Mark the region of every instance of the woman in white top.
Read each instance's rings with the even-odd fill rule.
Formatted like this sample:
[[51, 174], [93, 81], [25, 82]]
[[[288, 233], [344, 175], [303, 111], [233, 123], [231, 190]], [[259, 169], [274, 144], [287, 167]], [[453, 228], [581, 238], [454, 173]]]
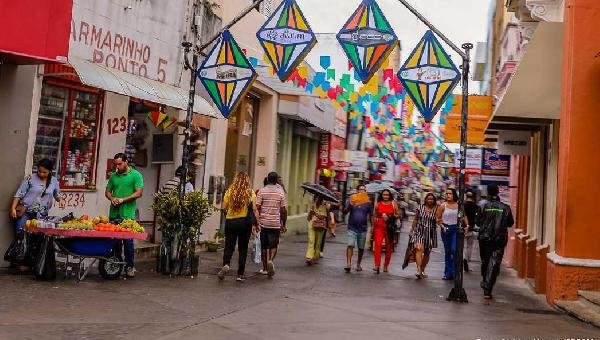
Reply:
[[[445, 267], [443, 279], [446, 280], [453, 280], [455, 276], [456, 264], [457, 234], [458, 208], [458, 196], [455, 189], [447, 189], [445, 195], [446, 202], [442, 203], [437, 211], [437, 222], [441, 229], [441, 237], [444, 245], [445, 255]], [[465, 224], [468, 229], [468, 224], [465, 217]]]

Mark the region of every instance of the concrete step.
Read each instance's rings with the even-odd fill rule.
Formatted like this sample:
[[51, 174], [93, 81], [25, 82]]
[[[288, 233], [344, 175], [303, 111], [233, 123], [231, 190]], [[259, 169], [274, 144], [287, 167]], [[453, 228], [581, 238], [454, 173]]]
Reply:
[[594, 304], [585, 299], [581, 299], [574, 301], [559, 300], [555, 302], [556, 306], [560, 309], [564, 311], [568, 314], [580, 320], [593, 325], [600, 328], [600, 306]]
[[600, 306], [600, 291], [586, 291], [580, 290], [578, 293], [580, 299], [584, 299], [591, 303], [596, 304], [594, 305]]
[[156, 258], [160, 245], [153, 243], [147, 241], [135, 240], [135, 254], [136, 260], [145, 260], [149, 259]]

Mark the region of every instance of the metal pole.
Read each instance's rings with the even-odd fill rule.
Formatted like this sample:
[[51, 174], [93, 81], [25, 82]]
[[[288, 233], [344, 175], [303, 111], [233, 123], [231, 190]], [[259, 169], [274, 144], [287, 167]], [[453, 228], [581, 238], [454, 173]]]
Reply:
[[199, 46], [196, 46], [198, 54], [200, 53], [213, 43], [217, 39], [219, 38], [224, 31], [230, 28], [244, 17], [258, 5], [265, 0], [254, 0], [252, 4], [245, 8], [242, 12], [226, 25], [222, 29], [203, 44]]
[[463, 258], [464, 236], [464, 208], [465, 186], [465, 172], [466, 164], [467, 142], [468, 114], [468, 88], [470, 61], [470, 52], [473, 47], [469, 42], [462, 45], [465, 51], [462, 66], [462, 99], [461, 126], [460, 161], [459, 188], [457, 232], [457, 247], [455, 256], [456, 270], [454, 286], [446, 300], [466, 303], [468, 301], [466, 292], [463, 287]]
[[440, 31], [422, 15], [411, 5], [405, 0], [397, 0], [404, 6], [430, 29], [437, 35], [447, 44], [458, 54], [463, 58], [463, 60], [467, 59], [468, 61], [469, 56], [464, 52]]

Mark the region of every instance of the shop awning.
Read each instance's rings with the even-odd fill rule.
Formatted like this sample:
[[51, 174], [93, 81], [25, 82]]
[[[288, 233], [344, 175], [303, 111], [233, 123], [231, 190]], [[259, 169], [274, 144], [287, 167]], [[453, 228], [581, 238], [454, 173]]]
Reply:
[[[184, 89], [124, 72], [82, 59], [70, 57], [68, 62], [74, 68], [82, 83], [89, 86], [124, 95], [131, 97], [149, 101], [184, 110], [186, 110], [188, 105], [188, 91]], [[194, 112], [204, 115], [216, 118], [220, 117], [210, 103], [200, 96], [195, 96]]]
[[563, 23], [540, 22], [531, 40], [527, 46], [527, 50], [509, 84], [504, 96], [497, 105], [492, 120], [501, 117], [508, 117], [542, 119], [559, 119], [560, 113], [562, 55]]

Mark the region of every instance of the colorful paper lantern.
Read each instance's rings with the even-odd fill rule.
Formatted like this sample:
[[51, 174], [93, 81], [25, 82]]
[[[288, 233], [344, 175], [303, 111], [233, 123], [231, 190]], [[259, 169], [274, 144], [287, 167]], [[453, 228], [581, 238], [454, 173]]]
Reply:
[[283, 0], [282, 2], [259, 30], [256, 35], [258, 39], [277, 75], [281, 81], [286, 81], [291, 73], [300, 63], [315, 45], [317, 41], [315, 35], [295, 0]]
[[364, 83], [368, 82], [393, 50], [398, 44], [397, 37], [375, 0], [363, 0], [338, 33], [337, 38], [348, 58], [354, 67], [356, 78]]
[[233, 37], [227, 29], [217, 41], [197, 72], [199, 78], [219, 110], [226, 119], [233, 110], [234, 110], [239, 101], [249, 89], [253, 82], [257, 78], [257, 74]]
[[404, 87], [416, 106], [427, 122], [431, 121], [435, 115], [439, 110], [460, 80], [460, 73], [435, 36], [433, 32], [428, 30], [408, 58], [400, 70], [398, 75]]

